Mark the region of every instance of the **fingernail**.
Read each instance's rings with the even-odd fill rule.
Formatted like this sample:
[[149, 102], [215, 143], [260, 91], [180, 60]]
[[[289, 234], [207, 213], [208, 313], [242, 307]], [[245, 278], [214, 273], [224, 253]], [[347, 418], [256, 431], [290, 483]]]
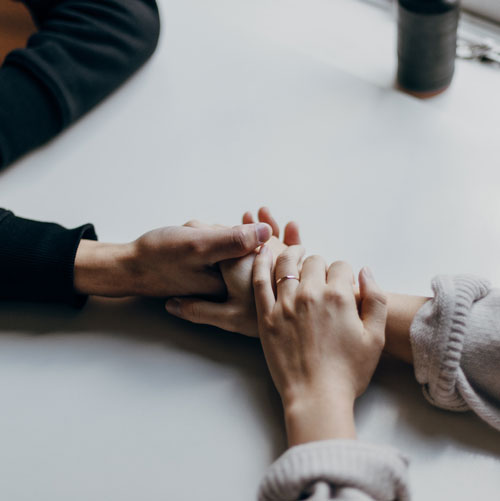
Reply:
[[256, 229], [258, 241], [259, 245], [260, 244], [267, 242], [271, 236], [271, 231], [270, 227], [266, 224], [262, 223], [258, 223], [257, 225], [256, 223]]
[[363, 269], [363, 273], [367, 279], [372, 280], [374, 280], [374, 276], [370, 268], [366, 266]]
[[169, 299], [166, 303], [166, 310], [170, 313], [174, 315], [180, 315], [180, 310], [181, 312], [180, 305], [180, 301], [174, 298], [175, 299]]

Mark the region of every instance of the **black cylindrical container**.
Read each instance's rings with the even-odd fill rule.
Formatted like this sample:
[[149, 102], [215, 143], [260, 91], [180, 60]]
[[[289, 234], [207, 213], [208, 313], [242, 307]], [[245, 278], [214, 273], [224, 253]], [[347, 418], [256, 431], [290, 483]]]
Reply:
[[459, 0], [398, 0], [398, 63], [397, 80], [400, 87], [412, 93], [423, 97], [437, 94], [448, 87], [453, 78], [456, 52], [457, 31], [459, 15]]

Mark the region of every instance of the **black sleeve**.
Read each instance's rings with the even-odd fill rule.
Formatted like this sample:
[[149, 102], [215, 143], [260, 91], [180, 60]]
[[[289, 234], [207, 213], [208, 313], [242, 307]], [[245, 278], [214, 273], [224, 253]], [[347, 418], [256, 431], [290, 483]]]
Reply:
[[79, 307], [85, 303], [86, 297], [75, 293], [73, 286], [74, 264], [77, 248], [82, 238], [96, 240], [97, 238], [93, 225], [87, 224], [75, 229], [68, 230], [57, 224], [38, 222], [17, 217], [9, 211], [0, 208], [0, 300], [38, 301], [64, 303]]
[[11, 51], [0, 70], [0, 167], [9, 164], [23, 154], [47, 141], [92, 108], [120, 85], [148, 59], [155, 49], [159, 34], [159, 16], [155, 0], [23, 0], [30, 10], [39, 29], [29, 40], [26, 48]]

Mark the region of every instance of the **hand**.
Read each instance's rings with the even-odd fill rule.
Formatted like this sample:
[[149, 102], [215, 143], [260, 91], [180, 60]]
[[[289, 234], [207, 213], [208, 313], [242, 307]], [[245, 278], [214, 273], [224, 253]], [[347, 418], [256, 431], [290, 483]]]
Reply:
[[[256, 253], [253, 252], [244, 257], [220, 262], [219, 267], [227, 289], [227, 299], [223, 302], [208, 301], [197, 298], [173, 298], [167, 301], [166, 308], [169, 313], [192, 322], [213, 325], [222, 329], [258, 338], [257, 322], [252, 283], [252, 269]], [[285, 226], [284, 243], [279, 242], [279, 226], [267, 208], [261, 208], [258, 215], [259, 221], [269, 224], [273, 231], [273, 236], [268, 243], [275, 260], [288, 245], [294, 245], [300, 243], [300, 237], [297, 223], [291, 222]], [[255, 224], [252, 216], [248, 211], [243, 217], [243, 223], [248, 224]]]
[[253, 278], [260, 337], [271, 375], [283, 402], [290, 444], [295, 444], [313, 440], [355, 436], [353, 413], [353, 401], [366, 389], [378, 362], [383, 347], [386, 315], [386, 298], [374, 280], [370, 271], [366, 267], [359, 273], [360, 295], [360, 311], [356, 302], [354, 277], [350, 266], [343, 262], [335, 262], [328, 269], [320, 256], [308, 256], [299, 272], [299, 264], [304, 252], [300, 246], [292, 246], [279, 256], [276, 265], [276, 276], [300, 276], [300, 281], [292, 279], [282, 281], [277, 286], [277, 299], [273, 290], [272, 277], [272, 256], [268, 245], [263, 245], [255, 260]]
[[134, 295], [164, 297], [170, 296], [201, 295], [224, 297], [226, 293], [226, 287], [216, 262], [247, 255], [271, 237], [272, 229], [269, 224], [262, 223], [217, 229], [198, 227], [190, 223], [180, 227], [175, 226], [162, 228], [148, 232], [135, 241], [128, 244], [109, 244], [84, 240], [80, 244], [75, 258], [74, 279], [75, 290], [80, 293], [117, 297]]

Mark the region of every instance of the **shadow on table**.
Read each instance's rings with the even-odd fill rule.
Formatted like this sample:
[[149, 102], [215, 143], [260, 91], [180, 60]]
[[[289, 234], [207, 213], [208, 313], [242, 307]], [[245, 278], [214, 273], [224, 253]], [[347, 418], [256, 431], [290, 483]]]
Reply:
[[[245, 390], [253, 401], [262, 421], [267, 424], [268, 442], [275, 458], [287, 447], [279, 398], [272, 385], [258, 340], [230, 333], [206, 326], [193, 325], [168, 315], [164, 309], [162, 300], [127, 299], [121, 300], [92, 299], [82, 311], [49, 305], [10, 303], [0, 304], [0, 335], [6, 334], [39, 340], [45, 336], [51, 340], [57, 335], [58, 343], [74, 336], [93, 336], [122, 340], [142, 346], [157, 346], [158, 350], [172, 350], [186, 352], [218, 364], [234, 368], [242, 376], [238, 381], [247, 386]], [[374, 384], [388, 394], [398, 409], [396, 429], [409, 426], [416, 435], [427, 441], [438, 442], [443, 438], [450, 439], [469, 448], [482, 450], [500, 458], [500, 441], [498, 433], [480, 420], [471, 413], [452, 413], [435, 408], [427, 402], [414, 378], [412, 367], [391, 359], [385, 359], [375, 374]], [[379, 397], [369, 391], [357, 404], [360, 416], [368, 416], [375, 407], [372, 400]], [[131, 376], [146, 378], [148, 384], [155, 380], [164, 384], [153, 366], [146, 375], [138, 371]], [[38, 360], [34, 354], [33, 364]]]
[[[482, 451], [500, 458], [500, 433], [482, 421], [472, 412], [459, 413], [451, 412], [432, 406], [424, 397], [420, 385], [416, 382], [412, 366], [390, 358], [384, 358], [377, 371], [374, 378], [374, 383], [384, 389], [392, 401], [396, 401], [398, 412], [396, 427], [398, 423], [411, 429], [412, 433], [424, 441], [438, 444], [451, 440], [469, 449]], [[367, 402], [363, 405], [371, 405]]]
[[[0, 334], [36, 340], [57, 338], [62, 343], [75, 336], [90, 336], [122, 340], [142, 346], [157, 346], [158, 350], [171, 350], [188, 352], [213, 363], [233, 367], [241, 376], [237, 382], [246, 385], [245, 391], [253, 401], [262, 421], [267, 424], [268, 441], [273, 457], [279, 456], [286, 448], [286, 436], [284, 431], [280, 401], [270, 379], [259, 340], [231, 333], [212, 327], [192, 324], [170, 316], [163, 307], [164, 301], [153, 299], [96, 299], [92, 298], [82, 311], [51, 305], [12, 303], [0, 303]], [[133, 373], [133, 377], [146, 378], [149, 385], [157, 376], [153, 363], [147, 374], [141, 372]], [[158, 377], [158, 384], [162, 384], [162, 378]], [[36, 353], [32, 360], [36, 363]]]

